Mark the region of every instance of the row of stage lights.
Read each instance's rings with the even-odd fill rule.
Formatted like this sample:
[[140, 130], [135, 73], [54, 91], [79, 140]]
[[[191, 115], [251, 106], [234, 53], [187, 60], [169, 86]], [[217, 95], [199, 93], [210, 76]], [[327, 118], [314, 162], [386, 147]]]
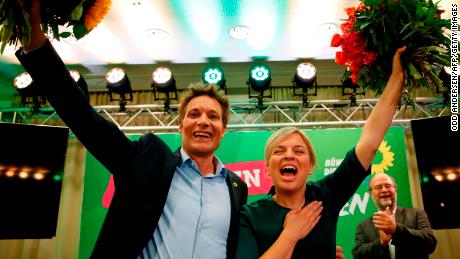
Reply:
[[[263, 99], [272, 97], [271, 79], [272, 80], [270, 67], [264, 64], [255, 64], [250, 67], [247, 83], [249, 99], [257, 99], [258, 106], [261, 110], [263, 106]], [[315, 66], [310, 63], [306, 62], [298, 65], [292, 80], [293, 96], [302, 96], [303, 106], [307, 106], [309, 101], [308, 96], [317, 96], [317, 79]], [[113, 68], [105, 74], [106, 85], [109, 95], [111, 101], [118, 101], [120, 106], [120, 111], [125, 111], [126, 101], [133, 101], [131, 84], [129, 80], [128, 76], [122, 68]], [[177, 87], [172, 71], [167, 67], [158, 67], [153, 71], [151, 87], [154, 94], [154, 100], [164, 100], [165, 110], [169, 110], [170, 100], [178, 100]], [[23, 105], [33, 103], [34, 110], [38, 111], [40, 104], [45, 102], [44, 98], [40, 98], [38, 93], [29, 74], [25, 72], [15, 78], [14, 85], [20, 94]], [[216, 85], [227, 94], [226, 82], [224, 72], [219, 66], [209, 66], [203, 70], [201, 78], [204, 83]], [[356, 105], [356, 95], [365, 95], [364, 91], [360, 92], [356, 91], [359, 87], [351, 82], [351, 79], [345, 79], [342, 84], [342, 96], [350, 95], [351, 105]], [[69, 70], [69, 73], [88, 98], [89, 94], [87, 84], [79, 72], [75, 70]], [[442, 69], [440, 73], [441, 79], [450, 85], [450, 74], [448, 70]], [[266, 90], [271, 90], [268, 95], [263, 94]], [[114, 98], [114, 94], [119, 95], [119, 98]], [[160, 93], [165, 95], [161, 97]]]
[[[460, 167], [456, 167], [436, 168], [431, 171], [431, 175], [438, 181], [440, 182], [447, 181], [454, 182], [452, 181], [460, 180]], [[429, 180], [427, 180], [423, 182], [427, 182]]]
[[[263, 106], [263, 98], [272, 98], [271, 85], [271, 69], [266, 64], [254, 64], [249, 70], [247, 83], [248, 89], [248, 97], [251, 99], [257, 99], [259, 108]], [[169, 109], [170, 100], [178, 100], [177, 87], [172, 71], [167, 67], [157, 67], [152, 74], [152, 81], [151, 85], [154, 95], [154, 101], [163, 100], [165, 105], [165, 110]], [[120, 110], [124, 110], [127, 101], [132, 101], [132, 90], [130, 81], [128, 76], [122, 68], [113, 68], [105, 74], [106, 86], [108, 90], [110, 101], [119, 101], [120, 106]], [[316, 68], [310, 63], [300, 63], [292, 79], [294, 96], [303, 96], [304, 103], [308, 103], [308, 95], [317, 95]], [[40, 104], [46, 102], [39, 95], [37, 90], [30, 76], [26, 71], [15, 78], [14, 83], [15, 87], [20, 94], [23, 105], [32, 104], [35, 110], [38, 111]], [[223, 70], [218, 66], [209, 66], [203, 70], [201, 80], [207, 84], [214, 84], [227, 95], [226, 79]], [[68, 70], [72, 77], [89, 99], [89, 93], [87, 84], [79, 72], [75, 70]], [[264, 96], [264, 92], [270, 89], [270, 94]], [[313, 93], [308, 93], [308, 89], [314, 89]], [[120, 95], [117, 100], [113, 94]], [[298, 93], [297, 89], [302, 89], [302, 93]], [[160, 93], [165, 94], [162, 98]]]
[[46, 169], [47, 168], [40, 167], [20, 166], [20, 167], [12, 165], [9, 166], [0, 164], [0, 178], [3, 177], [11, 179], [17, 179], [26, 180], [31, 179], [41, 181], [50, 176], [56, 181], [62, 180], [62, 176], [58, 174], [50, 174], [50, 170]]

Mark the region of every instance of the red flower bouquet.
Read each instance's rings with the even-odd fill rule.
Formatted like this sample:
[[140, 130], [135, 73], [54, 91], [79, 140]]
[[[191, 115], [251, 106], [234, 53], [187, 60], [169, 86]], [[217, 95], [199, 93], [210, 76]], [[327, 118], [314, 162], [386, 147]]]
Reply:
[[407, 50], [403, 53], [402, 60], [407, 71], [405, 81], [406, 90], [410, 92], [416, 87], [428, 87], [433, 89], [443, 84], [436, 72], [444, 66], [450, 66], [450, 38], [442, 33], [445, 27], [450, 28], [450, 20], [440, 19], [441, 10], [430, 0], [362, 0], [357, 7], [346, 8], [348, 19], [340, 25], [342, 34], [337, 34], [332, 37], [331, 47], [341, 47], [342, 50], [336, 53], [336, 63], [347, 67], [344, 78], [350, 77], [354, 83], [362, 87], [373, 90], [377, 95], [381, 94], [391, 72], [392, 57], [398, 47], [407, 46]]

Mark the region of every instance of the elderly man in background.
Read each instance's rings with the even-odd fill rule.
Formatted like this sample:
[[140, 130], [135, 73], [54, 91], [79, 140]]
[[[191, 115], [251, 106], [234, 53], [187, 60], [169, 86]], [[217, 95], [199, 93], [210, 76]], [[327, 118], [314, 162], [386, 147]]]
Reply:
[[390, 176], [383, 173], [374, 175], [369, 184], [369, 190], [378, 210], [372, 217], [360, 223], [357, 227], [355, 239], [355, 245], [352, 251], [354, 258], [386, 258], [390, 259], [409, 258], [426, 258], [435, 250], [437, 242], [432, 230], [430, 223], [424, 210], [417, 208], [403, 208], [397, 206], [397, 186], [395, 180]]

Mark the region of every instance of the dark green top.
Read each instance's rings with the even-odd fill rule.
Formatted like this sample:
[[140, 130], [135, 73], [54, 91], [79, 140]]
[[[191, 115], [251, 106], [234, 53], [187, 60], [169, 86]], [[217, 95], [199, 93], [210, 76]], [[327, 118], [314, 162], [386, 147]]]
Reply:
[[[303, 239], [298, 242], [294, 250], [292, 258], [317, 258], [321, 259], [330, 258], [335, 258], [336, 236], [336, 227], [340, 210], [351, 197], [365, 178], [370, 174], [370, 170], [365, 170], [357, 158], [353, 147], [347, 154], [345, 158], [333, 174], [328, 175], [316, 182], [308, 183], [305, 195], [307, 204], [314, 200], [322, 201], [323, 209], [321, 219], [312, 231]], [[272, 199], [272, 194], [268, 194], [266, 197], [247, 205], [243, 206], [240, 219], [240, 230], [237, 254], [236, 258], [246, 259], [257, 258], [260, 256], [274, 243], [281, 233], [286, 213], [290, 210], [279, 205]]]

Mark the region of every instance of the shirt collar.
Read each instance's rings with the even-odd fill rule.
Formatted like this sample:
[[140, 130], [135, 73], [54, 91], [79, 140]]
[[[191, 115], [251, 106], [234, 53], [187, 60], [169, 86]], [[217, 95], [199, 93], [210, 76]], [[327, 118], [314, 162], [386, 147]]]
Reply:
[[[216, 170], [214, 173], [214, 175], [209, 175], [205, 177], [209, 177], [220, 176], [226, 179], [227, 175], [227, 170], [226, 170], [224, 165], [220, 160], [220, 159], [215, 156], [213, 158], [213, 162], [216, 166]], [[196, 162], [192, 160], [188, 154], [184, 151], [183, 147], [181, 147], [180, 150], [180, 152], [182, 160], [182, 164], [187, 164], [196, 166]]]
[[396, 204], [392, 212], [393, 217], [395, 218], [396, 213], [397, 209], [397, 208]]

